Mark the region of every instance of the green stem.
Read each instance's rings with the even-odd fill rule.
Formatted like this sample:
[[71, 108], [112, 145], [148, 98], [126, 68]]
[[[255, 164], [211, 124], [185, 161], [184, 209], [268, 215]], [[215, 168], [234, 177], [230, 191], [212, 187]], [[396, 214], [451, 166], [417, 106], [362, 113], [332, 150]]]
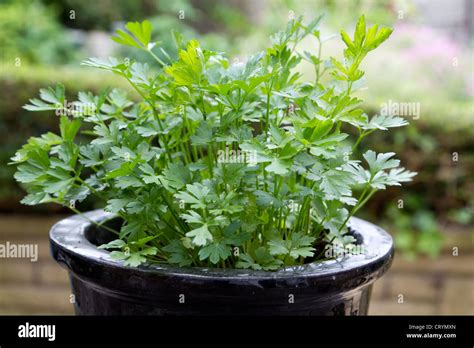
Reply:
[[364, 131], [362, 131], [359, 136], [357, 140], [353, 146], [352, 149], [352, 151], [353, 153], [363, 138], [365, 136]]
[[68, 208], [76, 214], [82, 217], [98, 227], [102, 228], [106, 230], [119, 236], [120, 234], [119, 232], [109, 227], [91, 219], [77, 209], [71, 206], [68, 206]]
[[347, 217], [341, 225], [338, 230], [338, 233], [344, 228], [351, 217], [369, 200], [376, 191], [376, 189], [372, 189], [370, 193], [366, 196], [365, 196], [367, 192], [370, 187], [371, 182], [373, 178], [374, 177], [371, 177], [365, 186], [365, 187], [361, 195], [358, 200], [357, 204], [353, 207], [351, 211], [348, 215]]
[[167, 65], [166, 63], [165, 63], [157, 56], [149, 49], [146, 49], [146, 51], [150, 53], [150, 54], [157, 62], [163, 66], [163, 67]]
[[356, 210], [355, 208], [354, 214], [367, 203], [368, 199], [369, 201], [370, 199], [377, 190], [376, 189], [372, 189], [371, 191], [366, 197], [358, 206]]
[[98, 192], [91, 186], [85, 181], [81, 178], [77, 176], [75, 179], [85, 186], [91, 190], [91, 192], [101, 199], [105, 201], [107, 201], [107, 199], [102, 195]]
[[185, 149], [185, 145], [182, 141], [179, 146], [180, 146], [181, 151], [183, 155], [183, 159], [186, 165], [187, 164], [188, 164], [192, 162], [192, 161], [188, 152], [186, 148]]
[[320, 39], [321, 38], [317, 37], [318, 43], [318, 63], [316, 69], [316, 76], [315, 87], [318, 85], [321, 75], [320, 71], [321, 61], [322, 44]]
[[362, 131], [357, 140], [355, 144], [354, 144], [352, 148], [352, 152], [356, 151], [355, 150], [358, 146], [361, 141], [364, 138], [368, 135], [375, 131], [375, 129], [371, 129], [373, 130], [366, 131]]
[[[166, 196], [166, 193], [162, 192], [160, 192], [161, 195], [171, 214], [176, 222], [182, 230], [183, 232], [187, 232], [190, 230], [189, 229], [179, 217], [175, 210], [173, 206]], [[164, 186], [160, 179], [158, 179], [158, 180], [162, 186]]]
[[208, 144], [207, 149], [208, 165], [210, 173], [210, 177], [212, 178], [213, 177], [214, 167], [214, 159], [213, 142], [209, 143]]
[[264, 187], [264, 191], [267, 192], [268, 192], [267, 178], [267, 174], [265, 170], [265, 163], [262, 163], [263, 180]]
[[[266, 112], [265, 117], [265, 133], [266, 133], [269, 127], [269, 121], [270, 103], [271, 91], [272, 85], [271, 85], [269, 90], [267, 94]], [[273, 82], [272, 83], [273, 85]]]
[[261, 130], [265, 132], [267, 132], [269, 127], [269, 119], [270, 109], [271, 93], [273, 88], [274, 80], [274, 76], [272, 75], [271, 81], [269, 87], [268, 86], [266, 105], [265, 124], [265, 128]]
[[[142, 98], [142, 99], [148, 103], [152, 111], [154, 117], [157, 122], [161, 132], [165, 131], [164, 130], [163, 126], [154, 106], [153, 102], [146, 97], [142, 92], [126, 75], [122, 74], [129, 83], [137, 92]], [[166, 139], [163, 139], [163, 144], [170, 162], [173, 162], [172, 159], [171, 153], [167, 143]]]
[[199, 84], [199, 88], [200, 98], [202, 110], [201, 110], [203, 114], [204, 121], [206, 121], [207, 117], [206, 111], [205, 109], [204, 94]]

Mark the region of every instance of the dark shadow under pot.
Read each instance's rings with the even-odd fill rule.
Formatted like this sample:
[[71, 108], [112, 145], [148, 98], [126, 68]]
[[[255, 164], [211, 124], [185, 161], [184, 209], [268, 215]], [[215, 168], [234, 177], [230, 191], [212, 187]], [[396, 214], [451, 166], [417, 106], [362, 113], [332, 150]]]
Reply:
[[[110, 236], [83, 217], [76, 215], [60, 221], [52, 227], [50, 234], [51, 250], [55, 260], [68, 269], [75, 301], [75, 312], [82, 315], [291, 315], [367, 315], [373, 282], [384, 274], [391, 265], [394, 251], [392, 238], [382, 229], [361, 219], [351, 218], [350, 226], [359, 241], [363, 253], [333, 260], [286, 268], [275, 272], [229, 269], [183, 268], [165, 265], [149, 265], [136, 268], [122, 266], [122, 262], [111, 259], [109, 252], [97, 249], [97, 245], [110, 241]], [[93, 211], [85, 214], [87, 218], [96, 221], [110, 219], [113, 215], [100, 211]]]

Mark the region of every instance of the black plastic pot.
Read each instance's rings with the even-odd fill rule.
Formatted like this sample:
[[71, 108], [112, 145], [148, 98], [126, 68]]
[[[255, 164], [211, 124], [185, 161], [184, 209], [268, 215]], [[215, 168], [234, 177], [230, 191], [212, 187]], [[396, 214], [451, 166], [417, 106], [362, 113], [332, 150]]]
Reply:
[[343, 258], [284, 269], [274, 272], [228, 269], [182, 268], [164, 265], [150, 265], [137, 268], [124, 267], [121, 262], [111, 259], [107, 251], [99, 250], [96, 246], [110, 240], [111, 236], [87, 220], [101, 221], [113, 217], [102, 211], [93, 211], [84, 215], [88, 217], [74, 216], [62, 220], [53, 226], [50, 233], [51, 248], [54, 259], [68, 269], [75, 298], [75, 313], [82, 315], [367, 315], [372, 283], [387, 271], [393, 258], [393, 244], [391, 236], [378, 227], [365, 221], [355, 218], [350, 221], [351, 228], [365, 250], [363, 254], [347, 256]]

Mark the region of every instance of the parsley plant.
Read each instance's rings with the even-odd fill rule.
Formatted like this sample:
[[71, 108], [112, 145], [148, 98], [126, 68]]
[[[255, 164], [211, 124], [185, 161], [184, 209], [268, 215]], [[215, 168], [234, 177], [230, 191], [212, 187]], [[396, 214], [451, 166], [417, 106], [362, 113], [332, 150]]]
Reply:
[[[180, 33], [172, 32], [180, 56], [173, 58], [151, 39], [151, 24], [147, 21], [126, 24], [127, 31], [118, 30], [113, 41], [148, 52], [157, 61], [154, 68], [136, 61], [90, 58], [83, 65], [112, 72], [124, 78], [137, 93], [139, 101], [116, 89], [96, 95], [83, 91], [72, 104], [65, 104], [65, 92], [62, 86], [40, 90], [40, 99], [33, 99], [24, 108], [34, 111], [54, 110], [59, 116], [60, 134], [47, 133], [39, 137], [30, 138], [11, 160], [17, 167], [16, 180], [24, 185], [28, 193], [22, 202], [31, 205], [50, 202], [61, 204], [80, 214], [74, 204], [92, 195], [103, 201], [104, 209], [122, 218], [124, 222], [114, 241], [100, 247], [112, 250], [111, 256], [133, 267], [147, 261], [189, 266], [247, 268], [258, 270], [270, 270], [324, 259], [324, 245], [348, 247], [356, 241], [347, 228], [348, 221], [378, 190], [410, 180], [416, 174], [399, 167], [393, 153], [366, 152], [360, 160], [351, 157], [358, 144], [372, 132], [407, 125], [401, 117], [383, 116], [368, 117], [360, 107], [362, 101], [353, 95], [361, 86], [364, 73], [361, 64], [366, 55], [387, 40], [393, 30], [375, 25], [367, 29], [363, 15], [358, 22], [352, 39], [344, 30], [340, 34], [346, 46], [343, 61], [322, 58], [323, 39], [318, 28], [321, 17], [305, 25], [300, 18], [290, 21], [286, 29], [273, 35], [271, 47], [248, 58], [245, 63], [232, 62], [223, 54], [203, 49], [195, 39], [184, 43]], [[294, 70], [303, 59], [314, 65], [315, 80], [311, 83], [300, 81], [301, 74]], [[297, 43], [312, 35], [318, 44], [314, 53], [295, 51]], [[345, 127], [354, 127], [359, 136], [351, 141]]]

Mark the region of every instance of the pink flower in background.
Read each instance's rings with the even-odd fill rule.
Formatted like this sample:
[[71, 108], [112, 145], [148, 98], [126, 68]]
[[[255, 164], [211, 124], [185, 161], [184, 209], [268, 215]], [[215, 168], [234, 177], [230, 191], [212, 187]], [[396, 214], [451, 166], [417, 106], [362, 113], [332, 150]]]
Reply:
[[441, 32], [429, 27], [406, 24], [401, 24], [396, 27], [395, 34], [399, 39], [407, 39], [411, 41], [412, 45], [406, 48], [404, 54], [408, 57], [414, 60], [423, 59], [430, 59], [438, 57], [442, 59], [446, 59], [451, 64], [453, 57], [458, 57], [461, 53], [461, 46], [444, 33]]
[[472, 77], [466, 81], [467, 89], [467, 93], [470, 97], [474, 97], [474, 78]]
[[466, 69], [463, 68], [461, 63], [465, 60], [465, 52], [461, 43], [456, 41], [444, 32], [435, 29], [430, 27], [412, 24], [398, 24], [395, 29], [394, 34], [394, 38], [397, 43], [400, 56], [398, 58], [405, 61], [407, 65], [412, 67], [418, 71], [425, 71], [427, 79], [432, 81], [429, 75], [444, 83], [447, 80], [464, 80], [465, 92], [470, 96], [474, 95], [474, 81], [464, 78], [470, 75], [464, 73]]

